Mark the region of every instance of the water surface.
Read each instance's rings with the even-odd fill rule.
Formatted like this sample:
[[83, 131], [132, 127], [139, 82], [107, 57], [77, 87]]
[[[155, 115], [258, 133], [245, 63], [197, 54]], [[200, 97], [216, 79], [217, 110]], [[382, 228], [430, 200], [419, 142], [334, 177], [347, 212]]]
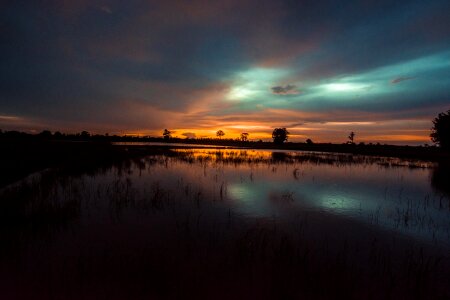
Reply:
[[223, 298], [241, 296], [268, 298], [311, 296], [323, 298], [340, 295], [350, 298], [376, 296], [389, 298], [447, 296], [450, 238], [450, 214], [448, 190], [442, 184], [440, 166], [429, 162], [335, 154], [283, 151], [194, 148], [178, 149], [118, 164], [89, 173], [48, 170], [2, 190], [3, 222], [2, 236], [10, 242], [0, 252], [2, 288], [5, 297], [25, 298], [29, 297], [118, 298], [178, 298], [187, 293], [201, 297]]

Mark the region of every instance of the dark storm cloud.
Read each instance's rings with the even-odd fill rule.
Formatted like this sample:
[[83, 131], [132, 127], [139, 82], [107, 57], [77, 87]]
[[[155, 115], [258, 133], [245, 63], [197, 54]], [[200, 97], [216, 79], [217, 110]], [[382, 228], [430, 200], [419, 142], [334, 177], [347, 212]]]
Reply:
[[275, 86], [271, 88], [273, 94], [280, 95], [286, 95], [295, 94], [299, 94], [299, 90], [298, 92], [297, 87], [296, 85], [287, 84], [289, 85], [281, 86]]
[[110, 8], [107, 6], [102, 6], [101, 5], [100, 10], [106, 13], [111, 14], [112, 12], [111, 8]]
[[301, 122], [299, 123], [293, 123], [288, 125], [288, 127], [294, 127], [303, 126], [309, 122]]
[[404, 81], [410, 80], [415, 78], [417, 77], [399, 77], [392, 79], [390, 82], [393, 84], [397, 84]]
[[[109, 126], [128, 128], [159, 129], [170, 117], [182, 122], [199, 113], [211, 116], [222, 116], [228, 112], [257, 113], [256, 105], [264, 105], [265, 94], [244, 102], [227, 102], [226, 92], [233, 89], [232, 84], [241, 84], [238, 74], [256, 68], [280, 68], [291, 74], [289, 78], [281, 78], [261, 87], [268, 96], [295, 95], [298, 91], [294, 83], [302, 82], [302, 97], [309, 93], [303, 82], [318, 84], [337, 78], [348, 76], [450, 50], [450, 19], [446, 14], [450, 9], [449, 1], [269, 1], [238, 0], [205, 2], [201, 1], [92, 1], [6, 1], [0, 5], [0, 115], [24, 117], [52, 124], [73, 124], [84, 122], [102, 130]], [[448, 68], [439, 73], [421, 74], [414, 91], [414, 97], [402, 98], [400, 93], [387, 96], [368, 96], [357, 102], [325, 99], [321, 96], [310, 102], [288, 102], [278, 97], [277, 104], [288, 110], [308, 109], [316, 111], [329, 109], [366, 110], [413, 109], [423, 104], [442, 105], [448, 102], [445, 84], [439, 78], [448, 78]], [[386, 85], [398, 83], [412, 78], [395, 76], [420, 73], [399, 72], [383, 79]], [[247, 81], [239, 95], [253, 95], [245, 90]], [[394, 88], [402, 88], [408, 84], [397, 84]], [[287, 85], [275, 85], [281, 82], [294, 82]], [[202, 126], [193, 122], [192, 126]]]
[[[412, 59], [450, 48], [450, 33], [448, 29], [450, 25], [450, 18], [439, 17], [443, 12], [450, 10], [450, 3], [446, 1], [434, 1], [430, 2], [414, 1], [373, 1], [347, 2], [340, 4], [336, 4], [337, 8], [330, 5], [329, 9], [336, 9], [332, 12], [328, 11], [332, 17], [324, 20], [325, 27], [329, 29], [327, 38], [318, 50], [309, 57], [300, 57], [298, 63], [302, 70], [300, 75], [309, 78], [320, 78], [363, 71], [385, 65], [393, 64], [397, 62]], [[439, 22], [430, 22], [434, 15], [439, 18]], [[426, 24], [427, 31], [417, 24]]]

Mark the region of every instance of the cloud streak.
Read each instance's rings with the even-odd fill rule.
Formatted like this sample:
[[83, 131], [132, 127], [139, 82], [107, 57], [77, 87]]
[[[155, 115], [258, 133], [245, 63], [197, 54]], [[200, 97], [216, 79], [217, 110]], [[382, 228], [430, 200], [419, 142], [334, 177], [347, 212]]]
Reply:
[[289, 85], [281, 86], [275, 86], [271, 88], [273, 94], [278, 95], [296, 95], [300, 93], [300, 91], [298, 90], [296, 85], [295, 85], [287, 84]]
[[415, 79], [417, 77], [398, 77], [393, 79], [389, 82], [392, 84], [397, 84], [404, 81]]
[[181, 134], [183, 136], [187, 138], [195, 138], [197, 137], [196, 134], [197, 133], [191, 132], [185, 132]]
[[[186, 3], [182, 1], [51, 1], [41, 2], [10, 1], [2, 5], [0, 16], [3, 21], [0, 54], [0, 126], [38, 130], [46, 127], [64, 131], [88, 130], [95, 132], [144, 132], [160, 135], [164, 128], [199, 136], [214, 135], [215, 130], [222, 127], [236, 134], [247, 126], [255, 138], [274, 127], [295, 124], [315, 132], [324, 126], [334, 132], [347, 131], [331, 126], [330, 122], [375, 122], [365, 127], [376, 128], [386, 123], [385, 131], [370, 136], [402, 135], [393, 124], [395, 120], [430, 120], [450, 105], [448, 90], [450, 82], [450, 19], [443, 13], [450, 10], [450, 2], [442, 0], [425, 1], [348, 1], [338, 5], [332, 1], [281, 1], [232, 0], [207, 3], [197, 0]], [[421, 123], [424, 138], [431, 124]], [[24, 116], [16, 121], [4, 116]], [[421, 79], [407, 84], [416, 77], [411, 75], [419, 74]], [[350, 123], [357, 131], [361, 124]], [[334, 137], [326, 134], [318, 139]]]

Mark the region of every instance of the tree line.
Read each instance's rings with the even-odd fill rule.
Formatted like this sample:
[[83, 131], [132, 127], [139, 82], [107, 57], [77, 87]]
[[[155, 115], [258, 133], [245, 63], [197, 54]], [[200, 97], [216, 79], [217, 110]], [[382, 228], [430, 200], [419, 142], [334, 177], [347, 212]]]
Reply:
[[[161, 141], [161, 137], [143, 136], [120, 135], [98, 134], [91, 134], [87, 131], [83, 131], [79, 133], [71, 134], [65, 134], [58, 131], [53, 133], [47, 129], [37, 134], [32, 134], [16, 131], [2, 131], [0, 128], [0, 138], [17, 139], [31, 137], [41, 139], [85, 141], [91, 140], [102, 141]], [[433, 124], [430, 136], [432, 142], [444, 149], [450, 150], [450, 109], [446, 112], [440, 113], [432, 122]], [[285, 127], [272, 129], [272, 139], [274, 144], [280, 145], [288, 141], [290, 132]], [[179, 138], [173, 138], [171, 130], [164, 129], [162, 136], [162, 140], [166, 141], [175, 140], [183, 141]], [[236, 141], [243, 142], [249, 142], [250, 133], [246, 132], [242, 132]], [[355, 144], [356, 132], [349, 132], [347, 144]], [[222, 130], [218, 130], [215, 135], [219, 141], [227, 134]], [[314, 142], [308, 137], [306, 144], [314, 144]], [[208, 139], [200, 138], [199, 140], [212, 140]], [[231, 138], [227, 141], [233, 141]]]
[[[431, 141], [438, 145], [442, 148], [447, 150], [450, 149], [450, 109], [446, 112], [441, 113], [432, 121], [433, 125], [430, 135]], [[272, 133], [272, 138], [274, 144], [280, 145], [287, 141], [290, 133], [288, 132], [287, 128], [275, 128]], [[353, 131], [351, 131], [348, 136], [347, 144], [354, 145], [356, 133]], [[249, 133], [243, 132], [240, 136], [239, 140], [244, 142], [248, 141]], [[163, 135], [166, 140], [171, 138], [171, 132], [165, 128]], [[218, 130], [215, 135], [220, 139], [226, 134], [223, 130]], [[313, 144], [314, 142], [310, 138], [306, 139], [306, 144]]]

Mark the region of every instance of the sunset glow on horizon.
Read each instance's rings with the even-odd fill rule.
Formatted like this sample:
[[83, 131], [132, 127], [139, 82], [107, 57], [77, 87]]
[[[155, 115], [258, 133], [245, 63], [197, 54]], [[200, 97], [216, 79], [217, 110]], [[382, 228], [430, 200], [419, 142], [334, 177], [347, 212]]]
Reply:
[[273, 128], [286, 127], [290, 133], [289, 141], [345, 142], [350, 131], [356, 132], [356, 142], [418, 145], [431, 142], [429, 137], [432, 120], [438, 113], [450, 109], [450, 21], [446, 14], [450, 9], [449, 1], [399, 1], [349, 1], [342, 3], [331, 1], [218, 1], [213, 3], [168, 1], [93, 1], [8, 2], [0, 5], [2, 19], [5, 25], [1, 34], [0, 129], [39, 132], [43, 130], [74, 132], [85, 130], [94, 133], [161, 136], [164, 129], [171, 130], [175, 138], [215, 138], [216, 130], [223, 130], [226, 138], [237, 139], [243, 131], [249, 133], [249, 139], [270, 141]]

